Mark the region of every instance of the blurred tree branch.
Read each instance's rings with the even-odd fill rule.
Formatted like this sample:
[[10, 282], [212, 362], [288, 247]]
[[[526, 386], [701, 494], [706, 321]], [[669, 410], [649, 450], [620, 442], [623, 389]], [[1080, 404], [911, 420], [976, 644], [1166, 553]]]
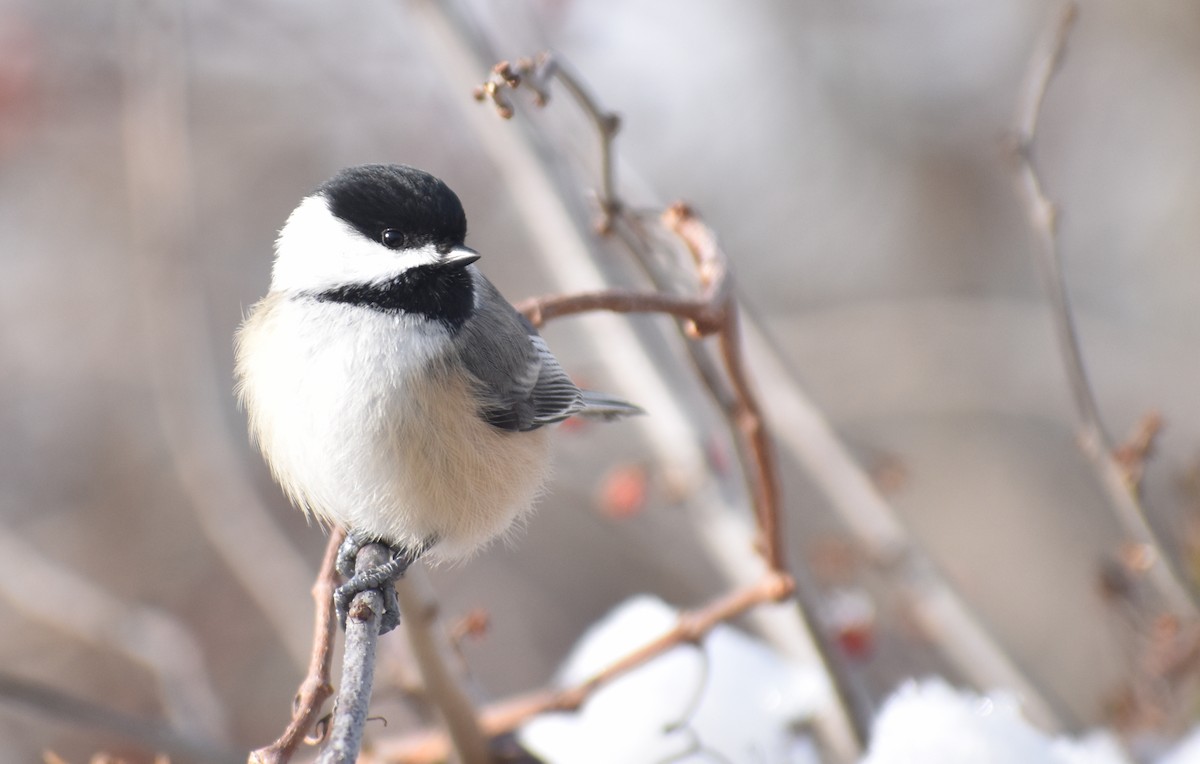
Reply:
[[1200, 614], [1197, 590], [1178, 569], [1172, 552], [1149, 523], [1136, 481], [1104, 427], [1098, 404], [1089, 379], [1069, 298], [1058, 242], [1058, 208], [1046, 193], [1032, 152], [1048, 89], [1063, 60], [1067, 40], [1079, 10], [1073, 0], [1061, 6], [1033, 54], [1019, 97], [1014, 120], [1012, 147], [1018, 188], [1037, 242], [1036, 262], [1051, 311], [1059, 346], [1076, 409], [1080, 447], [1095, 469], [1100, 482], [1110, 498], [1110, 506], [1125, 532], [1135, 542], [1154, 552], [1156, 560], [1147, 573], [1168, 607], [1194, 621]]
[[5, 674], [0, 674], [0, 698], [5, 702], [24, 707], [37, 713], [75, 724], [87, 725], [116, 734], [140, 745], [148, 751], [214, 764], [232, 764], [241, 760], [233, 750], [214, 745], [211, 740], [200, 739], [159, 721], [126, 714], [74, 697], [55, 689]]
[[155, 0], [120, 6], [122, 110], [126, 185], [132, 241], [130, 256], [150, 364], [147, 377], [153, 395], [157, 418], [177, 477], [206, 536], [216, 552], [276, 632], [286, 652], [299, 667], [305, 665], [308, 648], [300, 625], [307, 620], [302, 598], [284, 596], [289, 591], [299, 593], [311, 572], [266, 510], [251, 483], [244, 460], [232, 449], [232, 433], [223, 427], [229, 393], [213, 376], [209, 315], [204, 304], [203, 275], [196, 271], [194, 207], [194, 184], [188, 116], [189, 90], [183, 8], [177, 3]]
[[436, 628], [436, 604], [421, 591], [413, 578], [406, 577], [397, 582], [397, 591], [407, 636], [424, 685], [426, 698], [439, 712], [458, 758], [464, 764], [483, 764], [491, 760], [488, 743], [476, 709], [452, 672]]
[[156, 681], [165, 715], [181, 735], [196, 740], [208, 740], [207, 749], [214, 750], [230, 738], [225, 710], [212, 686], [203, 653], [190, 631], [172, 616], [157, 609], [124, 602], [89, 579], [38, 553], [27, 541], [15, 537], [5, 528], [0, 526], [0, 595], [20, 613], [83, 641], [113, 651], [147, 670]]

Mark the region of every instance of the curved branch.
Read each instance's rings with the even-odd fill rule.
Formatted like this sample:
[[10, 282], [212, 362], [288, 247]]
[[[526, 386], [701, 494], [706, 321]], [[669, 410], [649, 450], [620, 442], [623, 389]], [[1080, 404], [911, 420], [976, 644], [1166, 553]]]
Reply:
[[544, 51], [535, 58], [520, 58], [515, 65], [504, 60], [494, 65], [488, 78], [474, 92], [475, 100], [491, 99], [501, 117], [508, 119], [514, 115], [514, 109], [506, 94], [507, 90], [523, 85], [534, 93], [535, 104], [545, 107], [550, 97], [550, 80], [555, 79], [565, 88], [596, 124], [599, 134], [601, 179], [598, 197], [601, 217], [596, 226], [599, 232], [608, 233], [615, 217], [622, 209], [622, 203], [616, 191], [613, 143], [620, 128], [620, 120], [617, 114], [603, 110], [584, 85], [553, 51]]
[[552, 319], [599, 310], [621, 313], [663, 313], [688, 322], [691, 327], [688, 332], [700, 337], [712, 333], [721, 320], [714, 312], [712, 305], [703, 300], [651, 292], [631, 292], [620, 290], [600, 290], [562, 295], [551, 295], [524, 300], [516, 306], [535, 326], [540, 327]]
[[718, 245], [713, 231], [684, 204], [675, 203], [662, 216], [664, 225], [679, 237], [692, 255], [708, 303], [716, 307], [721, 322], [716, 331], [720, 353], [733, 394], [732, 404], [725, 408], [731, 426], [741, 437], [744, 451], [750, 456], [745, 467], [759, 526], [761, 552], [772, 570], [781, 570], [785, 567], [780, 526], [780, 495], [778, 469], [772, 440], [764, 422], [759, 401], [746, 373], [740, 335], [739, 314], [729, 284], [727, 258]]
[[174, 473], [205, 535], [224, 564], [274, 628], [282, 647], [298, 667], [304, 665], [307, 649], [301, 628], [306, 618], [302, 597], [296, 596], [311, 573], [260, 499], [225, 423], [230, 396], [224, 379], [219, 390], [212, 357], [211, 319], [202, 298], [205, 279], [191, 246], [195, 239], [195, 182], [189, 132], [185, 9], [180, 3], [157, 1], [135, 5], [121, 4], [118, 47], [122, 58], [122, 106], [125, 176], [131, 241], [128, 248], [148, 362], [146, 378]]

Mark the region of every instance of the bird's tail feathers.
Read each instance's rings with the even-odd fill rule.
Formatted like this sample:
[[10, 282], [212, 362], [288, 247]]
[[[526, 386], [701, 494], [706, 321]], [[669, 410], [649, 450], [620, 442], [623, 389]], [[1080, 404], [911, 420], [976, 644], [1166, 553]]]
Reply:
[[609, 420], [627, 416], [640, 415], [646, 413], [643, 409], [620, 398], [613, 396], [586, 390], [582, 391], [584, 407], [578, 412], [579, 415], [591, 418], [598, 418]]

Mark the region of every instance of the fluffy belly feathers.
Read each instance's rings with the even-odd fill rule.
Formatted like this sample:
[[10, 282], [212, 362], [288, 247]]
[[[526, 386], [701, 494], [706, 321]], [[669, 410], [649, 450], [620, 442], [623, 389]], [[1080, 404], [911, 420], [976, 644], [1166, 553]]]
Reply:
[[280, 484], [293, 502], [321, 521], [374, 536], [394, 545], [419, 546], [434, 541], [428, 556], [436, 560], [464, 557], [507, 529], [532, 505], [547, 473], [549, 445], [545, 428], [520, 434], [498, 430], [477, 417], [466, 374], [448, 366], [428, 349], [436, 345], [417, 332], [397, 330], [406, 317], [363, 313], [363, 326], [331, 326], [321, 314], [321, 306], [270, 296], [254, 307], [238, 338], [238, 394], [249, 415], [251, 431]]

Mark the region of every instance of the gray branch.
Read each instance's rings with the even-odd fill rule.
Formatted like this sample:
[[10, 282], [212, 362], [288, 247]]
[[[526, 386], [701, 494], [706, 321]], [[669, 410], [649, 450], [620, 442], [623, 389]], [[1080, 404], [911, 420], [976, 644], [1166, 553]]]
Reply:
[[[354, 764], [360, 750], [372, 690], [376, 653], [383, 602], [383, 598], [378, 590], [369, 590], [356, 595], [351, 603], [346, 620], [344, 653], [341, 685], [337, 698], [328, 742], [317, 760], [317, 764]], [[389, 551], [380, 544], [368, 544], [358, 552], [355, 570], [360, 573], [386, 563], [389, 558]]]

